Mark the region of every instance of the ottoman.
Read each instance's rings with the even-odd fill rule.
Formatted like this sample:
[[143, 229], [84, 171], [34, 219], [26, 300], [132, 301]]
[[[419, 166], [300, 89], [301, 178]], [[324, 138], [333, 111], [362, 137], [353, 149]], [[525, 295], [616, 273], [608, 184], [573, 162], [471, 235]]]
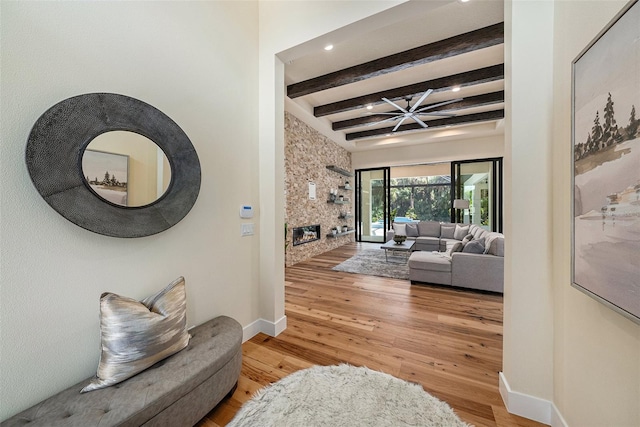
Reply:
[[443, 253], [435, 252], [416, 251], [412, 253], [408, 260], [409, 270], [409, 278], [411, 282], [423, 282], [447, 285], [451, 285], [451, 259]]

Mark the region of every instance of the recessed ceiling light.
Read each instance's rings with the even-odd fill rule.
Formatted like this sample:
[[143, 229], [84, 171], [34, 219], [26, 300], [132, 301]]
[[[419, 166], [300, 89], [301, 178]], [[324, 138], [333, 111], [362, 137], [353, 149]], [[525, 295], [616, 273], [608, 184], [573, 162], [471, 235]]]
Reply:
[[324, 48], [324, 50], [328, 51], [332, 50], [334, 46], [331, 44], [327, 45]]
[[384, 136], [388, 137], [393, 136], [391, 135], [393, 134], [389, 133]]
[[456, 86], [452, 88], [452, 92], [456, 92], [460, 91], [460, 86]]
[[465, 3], [471, 1], [469, 0], [458, 0], [462, 3]]
[[374, 107], [372, 105], [367, 105], [366, 109], [370, 110]]

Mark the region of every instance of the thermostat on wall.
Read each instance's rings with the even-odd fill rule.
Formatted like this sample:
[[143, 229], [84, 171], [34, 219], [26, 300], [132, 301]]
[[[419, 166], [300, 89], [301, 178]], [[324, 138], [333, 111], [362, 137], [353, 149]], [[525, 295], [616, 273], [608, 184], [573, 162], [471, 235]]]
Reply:
[[253, 207], [250, 205], [242, 205], [240, 208], [240, 217], [243, 218], [252, 218], [253, 216]]

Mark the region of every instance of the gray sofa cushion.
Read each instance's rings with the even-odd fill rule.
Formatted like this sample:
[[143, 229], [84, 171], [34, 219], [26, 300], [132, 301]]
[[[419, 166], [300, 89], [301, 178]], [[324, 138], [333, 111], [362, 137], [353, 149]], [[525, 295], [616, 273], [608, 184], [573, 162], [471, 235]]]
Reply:
[[440, 237], [443, 238], [450, 239], [454, 239], [454, 234], [456, 229], [456, 225], [446, 225], [442, 224], [441, 227]]
[[483, 238], [478, 240], [473, 240], [466, 244], [461, 252], [468, 253], [483, 254], [485, 249]]
[[502, 234], [498, 233], [488, 233], [488, 237], [485, 237], [485, 242], [488, 247], [485, 247], [485, 253], [488, 254], [497, 256], [504, 257], [504, 238]]
[[418, 228], [416, 223], [410, 223], [406, 224], [406, 232], [407, 237], [418, 237], [419, 235]]
[[470, 228], [469, 232], [474, 236], [474, 239], [479, 239], [483, 237], [487, 232], [488, 231], [476, 225], [472, 225]]
[[444, 254], [436, 254], [429, 252], [413, 252], [410, 257], [408, 263], [410, 269], [427, 270], [434, 271], [447, 272], [451, 272], [451, 261], [449, 257], [444, 256]]
[[440, 223], [436, 221], [422, 221], [418, 223], [418, 230], [420, 236], [431, 237], [440, 237]]

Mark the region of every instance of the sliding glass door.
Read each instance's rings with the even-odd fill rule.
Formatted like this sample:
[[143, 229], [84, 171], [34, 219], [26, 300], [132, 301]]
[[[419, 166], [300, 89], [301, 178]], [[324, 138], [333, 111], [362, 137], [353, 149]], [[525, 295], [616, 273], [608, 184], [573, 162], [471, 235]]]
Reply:
[[491, 231], [502, 231], [502, 158], [452, 162], [452, 170], [454, 193], [452, 204], [453, 207], [451, 217], [452, 222], [474, 224]]
[[356, 240], [364, 242], [385, 242], [385, 237], [386, 231], [389, 227], [389, 167], [373, 169], [356, 170]]

